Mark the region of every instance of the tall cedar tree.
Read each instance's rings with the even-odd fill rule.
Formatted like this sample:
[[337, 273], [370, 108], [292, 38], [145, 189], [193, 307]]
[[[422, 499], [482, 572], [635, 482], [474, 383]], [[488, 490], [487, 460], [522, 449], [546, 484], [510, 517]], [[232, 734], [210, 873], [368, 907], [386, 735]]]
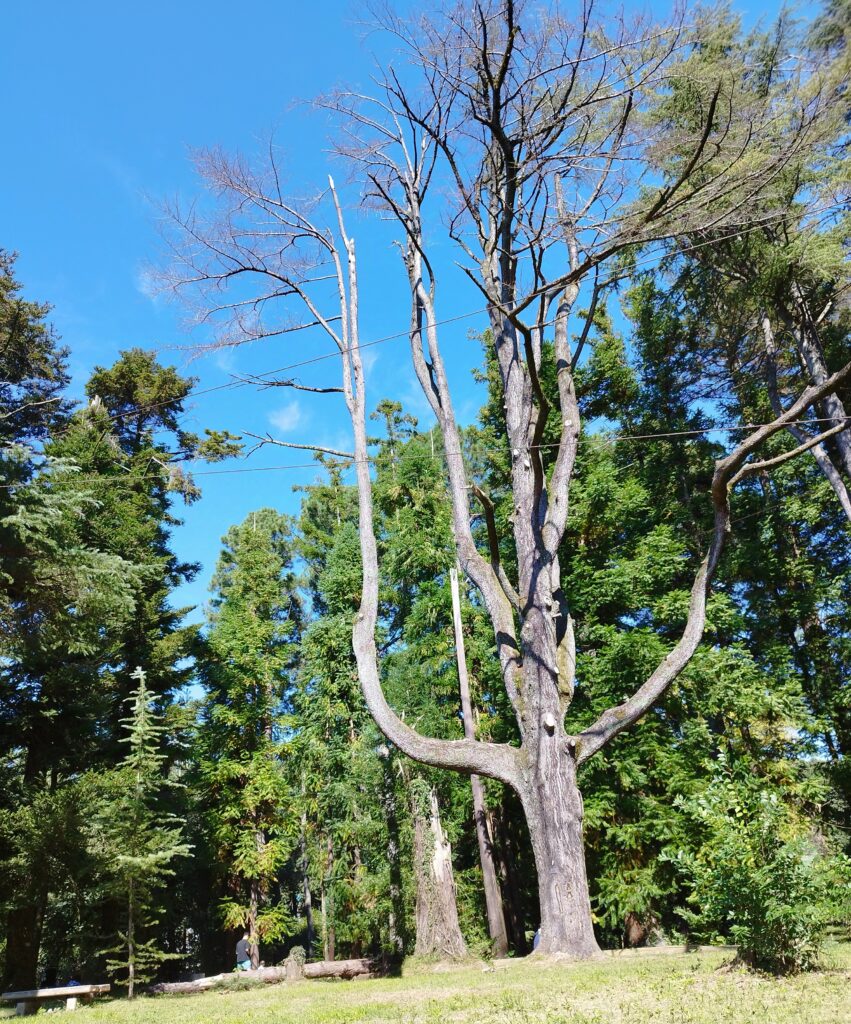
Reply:
[[301, 638], [302, 610], [296, 586], [292, 521], [270, 509], [259, 509], [228, 531], [214, 578], [202, 680], [206, 689], [199, 743], [201, 789], [223, 888], [221, 907], [227, 928], [248, 930], [252, 947], [252, 964], [257, 967], [260, 941], [273, 941], [288, 934], [291, 924], [287, 901], [277, 894], [277, 875], [291, 853], [297, 833], [291, 789], [285, 764], [288, 717], [297, 649]]

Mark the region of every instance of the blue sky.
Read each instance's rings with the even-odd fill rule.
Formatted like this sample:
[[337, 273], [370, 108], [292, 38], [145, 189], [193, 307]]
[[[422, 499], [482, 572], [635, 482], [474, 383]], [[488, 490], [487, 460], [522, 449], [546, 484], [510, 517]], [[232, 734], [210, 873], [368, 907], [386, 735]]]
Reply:
[[[20, 0], [4, 6], [0, 66], [6, 146], [0, 193], [0, 245], [19, 251], [18, 273], [28, 297], [53, 304], [52, 321], [72, 352], [73, 392], [78, 396], [94, 364], [110, 365], [122, 348], [142, 345], [199, 378], [199, 390], [229, 382], [231, 372], [260, 372], [329, 350], [321, 337], [264, 344], [187, 363], [180, 311], [149, 292], [144, 267], [163, 258], [155, 203], [175, 195], [190, 197], [198, 191], [190, 158], [191, 147], [215, 145], [252, 152], [274, 131], [296, 190], [341, 171], [327, 152], [327, 118], [299, 103], [340, 82], [367, 85], [374, 49], [389, 44], [364, 33], [356, 5], [343, 0], [249, 0], [242, 4], [213, 0], [149, 0], [144, 5], [103, 0]], [[203, 563], [202, 571], [179, 597], [201, 606], [224, 531], [264, 504], [295, 514], [299, 500], [291, 489], [316, 477], [315, 469], [307, 469], [197, 476], [205, 496], [185, 513], [186, 524], [176, 532], [175, 545], [180, 558]], [[191, 401], [185, 420], [186, 429], [269, 430], [288, 440], [346, 446], [346, 419], [339, 399], [245, 389], [218, 391]], [[403, 331], [409, 319], [401, 268], [386, 234], [374, 220], [355, 220], [362, 270], [362, 342]], [[372, 404], [384, 397], [398, 398], [428, 423], [401, 338], [371, 349], [369, 383]], [[470, 421], [480, 400], [468, 371], [480, 358], [468, 331], [485, 326], [484, 316], [473, 316], [444, 330], [443, 342], [461, 419]], [[448, 270], [438, 315], [448, 317], [479, 308], [480, 298]], [[257, 468], [311, 462], [295, 452], [268, 448], [244, 464], [216, 468]], [[335, 365], [329, 360], [303, 372], [303, 383], [319, 383]], [[749, 5], [748, 19], [777, 10], [772, 5]]]

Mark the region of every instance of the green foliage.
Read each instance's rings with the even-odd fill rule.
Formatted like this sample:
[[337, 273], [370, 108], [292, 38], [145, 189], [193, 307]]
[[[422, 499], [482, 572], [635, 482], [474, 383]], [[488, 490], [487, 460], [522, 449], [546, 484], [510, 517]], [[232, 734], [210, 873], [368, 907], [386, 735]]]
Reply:
[[740, 959], [753, 967], [776, 973], [789, 973], [818, 966], [826, 926], [850, 912], [851, 862], [828, 852], [826, 839], [814, 830], [812, 823], [795, 815], [779, 793], [754, 776], [747, 767], [726, 767], [722, 760], [717, 773], [703, 792], [682, 804], [698, 831], [698, 841], [691, 852], [678, 855], [679, 866], [688, 873], [693, 889], [688, 903], [696, 909], [680, 911], [694, 930], [707, 936], [726, 929], [738, 947]]
[[68, 411], [68, 401], [61, 396], [68, 382], [67, 362], [68, 350], [58, 344], [58, 338], [46, 319], [51, 309], [48, 305], [24, 300], [21, 295], [22, 286], [15, 276], [16, 254], [0, 248], [0, 414], [0, 448], [16, 443], [20, 444], [45, 437], [49, 430], [61, 424]]
[[[180, 946], [217, 971], [220, 930], [246, 926], [269, 946], [297, 936], [311, 954], [344, 955], [409, 949], [413, 901], [413, 817], [434, 790], [454, 856], [459, 918], [471, 947], [486, 949], [480, 870], [467, 779], [411, 765], [378, 734], [361, 696], [350, 642], [362, 586], [356, 496], [344, 461], [320, 457], [324, 480], [304, 489], [298, 522], [263, 508], [226, 533], [204, 637], [170, 598], [196, 572], [172, 550], [176, 497], [198, 498], [187, 460], [229, 458], [241, 440], [224, 431], [186, 432], [181, 425], [194, 382], [137, 347], [94, 372], [77, 413], [65, 398], [67, 355], [47, 322], [48, 307], [23, 300], [10, 254], [0, 252], [0, 803], [0, 919], [45, 951], [40, 966], [78, 970], [106, 928], [115, 934], [123, 972], [146, 976]], [[717, 91], [719, 102], [707, 149], [677, 188], [712, 205], [718, 224], [690, 237], [685, 213], [675, 248], [625, 252], [617, 265], [629, 285], [605, 284], [578, 361], [575, 382], [583, 426], [560, 559], [563, 605], [576, 626], [576, 679], [567, 728], [579, 729], [634, 691], [679, 639], [712, 521], [708, 493], [713, 465], [744, 424], [767, 420], [809, 382], [799, 343], [807, 309], [817, 321], [817, 347], [831, 370], [848, 360], [847, 212], [826, 210], [847, 185], [848, 3], [832, 0], [806, 33], [789, 16], [746, 35], [727, 8], [698, 13], [698, 28], [643, 126], [655, 134], [647, 193], [675, 182], [689, 165], [691, 141]], [[823, 924], [840, 913], [848, 866], [829, 852], [851, 835], [849, 674], [851, 670], [851, 535], [829, 485], [807, 454], [735, 489], [731, 538], [713, 582], [705, 641], [674, 685], [638, 725], [582, 767], [586, 851], [598, 937], [607, 947], [682, 932], [684, 915], [692, 935], [735, 940], [749, 964], [789, 972], [815, 963]], [[421, 732], [446, 739], [462, 736], [448, 574], [455, 557], [440, 431], [422, 432], [399, 402], [385, 400], [376, 409], [374, 503], [381, 576], [378, 636], [385, 693], [395, 709]], [[791, 47], [819, 66], [819, 87], [833, 102], [752, 212], [761, 229], [731, 235], [723, 219], [746, 195], [715, 196], [712, 181], [755, 109], [776, 114], [747, 166], [755, 180], [773, 142], [789, 128], [794, 82], [783, 63]], [[516, 577], [510, 468], [498, 365], [488, 344], [481, 415], [462, 437], [467, 476], [490, 495], [505, 573]], [[487, 782], [488, 811], [516, 948], [537, 917], [534, 871], [519, 801], [499, 784]], [[517, 743], [517, 723], [500, 682], [491, 626], [478, 594], [462, 583], [462, 616], [479, 737]], [[539, 440], [548, 475], [561, 428], [554, 345], [543, 338], [540, 378], [549, 409]], [[124, 720], [131, 668], [146, 666], [145, 700], [134, 690], [130, 736]], [[789, 451], [796, 440], [780, 433], [763, 448], [767, 457]], [[475, 540], [489, 556], [485, 525], [473, 501]], [[190, 863], [177, 817], [186, 820], [196, 854]], [[184, 791], [163, 785], [178, 774], [192, 782]], [[773, 324], [775, 352], [767, 350], [765, 320]], [[199, 680], [203, 701], [184, 699]], [[114, 926], [119, 901], [129, 924]]]
[[202, 726], [197, 742], [197, 771], [209, 834], [224, 894], [218, 904], [225, 928], [249, 930], [252, 940], [273, 940], [290, 934], [294, 925], [285, 901], [274, 900], [273, 883], [292, 850], [297, 830], [288, 809], [293, 802], [285, 764], [286, 748], [283, 735], [303, 614], [293, 569], [292, 522], [270, 509], [260, 509], [228, 532], [214, 579], [203, 677], [207, 693], [202, 712]]
[[100, 800], [92, 825], [92, 840], [104, 877], [105, 892], [124, 904], [124, 928], [118, 931], [116, 942], [105, 951], [114, 955], [106, 961], [109, 972], [121, 984], [126, 985], [132, 999], [136, 985], [150, 979], [163, 961], [175, 956], [159, 948], [157, 935], [151, 933], [162, 912], [159, 902], [163, 897], [167, 882], [175, 873], [174, 861], [190, 854], [191, 848], [184, 840], [182, 826], [175, 816], [162, 807], [162, 795], [169, 783], [163, 773], [166, 756], [162, 749], [164, 725], [152, 705], [152, 693], [147, 689], [144, 672], [139, 668], [133, 676], [139, 683], [129, 698], [130, 714], [124, 721], [127, 752], [121, 763], [100, 780]]

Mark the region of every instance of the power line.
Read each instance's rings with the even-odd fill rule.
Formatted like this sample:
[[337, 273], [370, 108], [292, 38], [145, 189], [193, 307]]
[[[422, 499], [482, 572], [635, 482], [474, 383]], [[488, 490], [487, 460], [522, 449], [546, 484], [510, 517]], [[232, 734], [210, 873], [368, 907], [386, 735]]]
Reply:
[[[721, 426], [711, 426], [686, 430], [628, 435], [585, 434], [578, 439], [581, 444], [596, 442], [607, 444], [630, 442], [649, 442], [666, 439], [689, 439], [715, 432], [735, 432], [760, 429], [772, 423], [752, 423]], [[316, 461], [304, 463], [259, 467], [243, 467], [193, 471], [190, 476], [235, 475], [253, 473], [309, 469], [317, 466]], [[162, 480], [168, 469], [164, 468], [162, 473], [131, 476], [120, 476], [107, 473], [95, 473], [87, 474], [70, 472], [66, 479], [71, 481], [108, 480], [115, 484], [120, 483], [131, 485], [147, 480]], [[431, 461], [453, 457], [466, 458], [466, 451], [450, 452], [444, 450], [419, 454], [407, 454], [406, 458], [421, 461]], [[340, 459], [346, 468], [363, 463], [375, 465], [380, 461], [380, 456], [369, 456], [366, 460], [352, 459]], [[542, 451], [560, 447], [561, 441], [522, 447], [522, 452]], [[474, 453], [504, 454], [505, 448], [477, 447]], [[813, 424], [832, 422], [828, 417], [796, 420], [796, 424]], [[1, 484], [0, 489], [13, 489], [27, 486], [26, 482], [11, 484]], [[172, 463], [175, 467], [180, 463]]]
[[[411, 336], [410, 327], [400, 331], [346, 348], [339, 348], [254, 375], [258, 380], [275, 374], [287, 372], [348, 354], [356, 348], [362, 350]], [[219, 391], [248, 386], [250, 382], [236, 380], [189, 392], [184, 396], [130, 408], [119, 413], [108, 414], [111, 421], [145, 414], [153, 410]], [[740, 228], [727, 234], [671, 250], [662, 250], [634, 263], [633, 268], [653, 263], [667, 255], [681, 255], [761, 229], [764, 225], [760, 223], [746, 228]], [[491, 307], [487, 306], [435, 321], [432, 326], [441, 327], [489, 312]], [[823, 213], [846, 208], [847, 202], [828, 205], [815, 212]], [[535, 326], [541, 328], [552, 326], [556, 321], [555, 317]], [[67, 433], [67, 428], [53, 436], [60, 437]], [[611, 278], [608, 283], [613, 283], [619, 278]]]

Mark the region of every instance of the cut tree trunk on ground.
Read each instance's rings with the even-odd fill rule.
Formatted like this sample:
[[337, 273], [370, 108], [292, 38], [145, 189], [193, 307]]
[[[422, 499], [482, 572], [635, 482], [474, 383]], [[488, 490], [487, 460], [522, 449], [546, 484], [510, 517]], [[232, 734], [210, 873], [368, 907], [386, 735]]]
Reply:
[[206, 991], [230, 979], [243, 978], [273, 984], [300, 978], [310, 979], [329, 978], [352, 979], [360, 977], [373, 977], [382, 973], [381, 962], [368, 958], [334, 961], [324, 961], [306, 964], [294, 979], [292, 970], [287, 964], [273, 967], [262, 967], [256, 970], [224, 973], [187, 982], [163, 983], [152, 986], [150, 991], [155, 994], [191, 994]]

